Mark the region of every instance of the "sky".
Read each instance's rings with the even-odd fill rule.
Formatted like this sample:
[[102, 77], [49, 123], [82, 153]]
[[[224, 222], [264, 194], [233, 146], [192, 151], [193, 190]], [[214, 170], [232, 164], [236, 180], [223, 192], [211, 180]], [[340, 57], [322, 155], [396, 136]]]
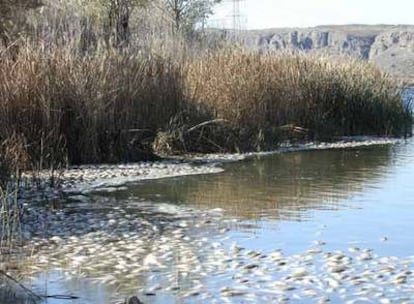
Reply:
[[[414, 24], [414, 0], [245, 0], [240, 2], [240, 11], [244, 18], [243, 28], [248, 29], [258, 29], [280, 27], [304, 27], [331, 24]], [[233, 6], [231, 0], [224, 0], [223, 4], [218, 5], [215, 10], [215, 14], [211, 18], [211, 25], [215, 27], [228, 27], [232, 25], [232, 10]]]

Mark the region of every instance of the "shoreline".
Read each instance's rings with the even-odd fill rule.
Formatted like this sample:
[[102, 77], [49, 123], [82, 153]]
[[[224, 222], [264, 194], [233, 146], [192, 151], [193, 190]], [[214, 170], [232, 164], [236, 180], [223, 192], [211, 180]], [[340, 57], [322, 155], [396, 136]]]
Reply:
[[[117, 164], [79, 165], [64, 169], [57, 175], [58, 187], [53, 187], [47, 184], [51, 173], [45, 169], [38, 174], [41, 181], [40, 188], [25, 190], [22, 199], [29, 199], [39, 203], [43, 200], [64, 199], [83, 201], [90, 194], [94, 192], [113, 192], [124, 188], [131, 184], [151, 180], [206, 174], [215, 174], [223, 172], [222, 164], [227, 163], [241, 161], [256, 157], [295, 152], [366, 147], [377, 145], [391, 145], [404, 143], [405, 139], [367, 136], [360, 136], [356, 137], [344, 137], [334, 142], [309, 142], [297, 144], [285, 143], [275, 150], [262, 152], [219, 154], [200, 154], [176, 156], [157, 161]], [[24, 174], [24, 178], [30, 179], [30, 172]]]

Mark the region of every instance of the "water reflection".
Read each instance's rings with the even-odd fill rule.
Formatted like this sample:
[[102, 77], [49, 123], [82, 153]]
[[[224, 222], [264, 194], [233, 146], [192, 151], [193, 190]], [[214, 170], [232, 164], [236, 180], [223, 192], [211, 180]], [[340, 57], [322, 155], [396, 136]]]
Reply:
[[[255, 253], [260, 252], [269, 256], [279, 250], [292, 257], [286, 265], [286, 269], [299, 262], [298, 267], [306, 267], [295, 254], [304, 253], [322, 239], [325, 252], [347, 251], [350, 246], [370, 248], [382, 255], [406, 256], [412, 252], [412, 236], [405, 231], [412, 231], [414, 195], [410, 182], [414, 171], [414, 141], [410, 140], [407, 144], [392, 146], [377, 146], [344, 150], [314, 151], [268, 156], [226, 165], [224, 173], [143, 182], [122, 192], [98, 194], [88, 203], [75, 202], [66, 206], [66, 211], [52, 221], [58, 225], [64, 221], [70, 223], [74, 237], [36, 254], [38, 268], [52, 270], [35, 276], [34, 287], [39, 293], [78, 294], [82, 299], [73, 303], [114, 303], [128, 295], [136, 294], [147, 303], [202, 303], [218, 297], [217, 303], [222, 303], [219, 290], [224, 286], [240, 286], [239, 278], [244, 280], [255, 268], [272, 269], [263, 277], [271, 282], [281, 279], [280, 269], [274, 269]], [[263, 275], [248, 277], [254, 283], [248, 287], [260, 293], [275, 286], [260, 286]], [[197, 209], [223, 208], [228, 216], [221, 218], [221, 212], [210, 211], [212, 215]], [[326, 266], [314, 270], [316, 278], [326, 275]], [[322, 260], [315, 256], [314, 265], [322, 265]], [[386, 235], [388, 242], [379, 241]], [[83, 258], [81, 268], [78, 262]], [[260, 302], [258, 297], [252, 303]]]
[[264, 216], [271, 218], [301, 220], [310, 215], [304, 211], [311, 209], [322, 209], [335, 210], [346, 206], [346, 200], [370, 187], [375, 187], [379, 179], [383, 178], [388, 171], [391, 160], [392, 146], [379, 146], [338, 151], [334, 150], [303, 152], [277, 155], [252, 159], [248, 161], [226, 165], [225, 172], [215, 175], [197, 176], [155, 181], [134, 186], [127, 191], [114, 194], [118, 199], [145, 200], [178, 204], [185, 204], [199, 208], [223, 208], [229, 216], [248, 218], [256, 218]]

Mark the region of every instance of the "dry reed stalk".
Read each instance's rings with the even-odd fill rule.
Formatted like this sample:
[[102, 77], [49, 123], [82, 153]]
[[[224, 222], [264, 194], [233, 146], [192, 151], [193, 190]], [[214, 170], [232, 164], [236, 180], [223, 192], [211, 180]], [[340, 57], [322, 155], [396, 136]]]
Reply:
[[[0, 108], [1, 124], [0, 139], [6, 139], [16, 132], [27, 140], [30, 154], [40, 159], [40, 154], [61, 156], [59, 149], [66, 149], [70, 162], [95, 162], [134, 159], [134, 153], [138, 153], [142, 138], [121, 131], [132, 129], [149, 129], [154, 132], [165, 125], [171, 117], [175, 115], [181, 101], [180, 69], [170, 61], [149, 55], [120, 53], [110, 51], [94, 56], [78, 56], [65, 49], [58, 49], [45, 53], [37, 49], [27, 49], [14, 60], [6, 58], [0, 62]], [[40, 151], [41, 145], [52, 151]]]
[[394, 82], [375, 67], [365, 62], [349, 58], [336, 59], [329, 57], [319, 57], [296, 54], [270, 53], [260, 54], [243, 50], [227, 50], [212, 53], [191, 62], [187, 65], [186, 82], [186, 94], [194, 105], [206, 108], [214, 114], [213, 118], [227, 119], [243, 135], [248, 134], [247, 138], [251, 143], [239, 143], [247, 149], [255, 149], [255, 137], [262, 142], [262, 146], [281, 136], [277, 131], [281, 126], [290, 124], [308, 129], [310, 138], [330, 138], [341, 135], [372, 135], [399, 136], [404, 135], [411, 120], [410, 113], [401, 104], [401, 93]]

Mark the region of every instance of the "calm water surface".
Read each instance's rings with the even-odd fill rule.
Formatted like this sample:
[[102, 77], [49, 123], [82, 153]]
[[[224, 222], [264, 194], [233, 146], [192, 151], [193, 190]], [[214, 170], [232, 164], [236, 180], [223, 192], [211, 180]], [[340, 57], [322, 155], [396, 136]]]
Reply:
[[[154, 181], [132, 187], [127, 191], [116, 194], [118, 198], [138, 199], [187, 205], [199, 208], [223, 208], [227, 217], [241, 219], [232, 228], [229, 234], [230, 238], [242, 243], [246, 247], [265, 251], [280, 248], [289, 253], [294, 253], [309, 248], [313, 241], [319, 239], [327, 242], [327, 246], [333, 249], [345, 249], [354, 243], [378, 250], [381, 254], [403, 256], [414, 254], [414, 238], [411, 232], [414, 228], [414, 141], [410, 140], [405, 144], [390, 146], [380, 146], [341, 150], [315, 151], [284, 154], [263, 157], [226, 165], [224, 173], [212, 175], [193, 176]], [[387, 238], [388, 242], [380, 242], [383, 237]]]
[[[169, 204], [209, 210], [219, 208], [224, 210], [224, 226], [229, 229], [220, 240], [225, 248], [236, 243], [247, 249], [268, 253], [280, 249], [287, 254], [300, 253], [314, 246], [315, 241], [327, 242], [323, 250], [332, 251], [341, 250], [345, 251], [352, 246], [374, 249], [377, 255], [405, 257], [414, 255], [414, 147], [414, 140], [411, 139], [398, 145], [376, 146], [339, 150], [296, 152], [256, 158], [224, 165], [225, 172], [219, 174], [192, 176], [144, 182], [131, 186], [126, 190], [111, 194], [116, 200], [133, 202], [144, 201], [159, 204]], [[114, 289], [90, 284], [86, 281], [60, 282], [57, 275], [50, 273], [40, 277], [37, 282], [48, 285], [48, 293], [70, 292], [81, 296], [84, 300], [76, 303], [106, 303]], [[163, 293], [162, 296], [144, 297], [146, 303], [183, 303], [175, 298], [173, 293]], [[219, 288], [221, 283], [231, 280], [232, 273], [225, 273], [208, 279]], [[162, 283], [162, 272], [156, 277], [151, 279]], [[51, 300], [46, 303], [69, 303], [65, 301]], [[216, 239], [213, 233], [207, 234], [213, 243]]]

